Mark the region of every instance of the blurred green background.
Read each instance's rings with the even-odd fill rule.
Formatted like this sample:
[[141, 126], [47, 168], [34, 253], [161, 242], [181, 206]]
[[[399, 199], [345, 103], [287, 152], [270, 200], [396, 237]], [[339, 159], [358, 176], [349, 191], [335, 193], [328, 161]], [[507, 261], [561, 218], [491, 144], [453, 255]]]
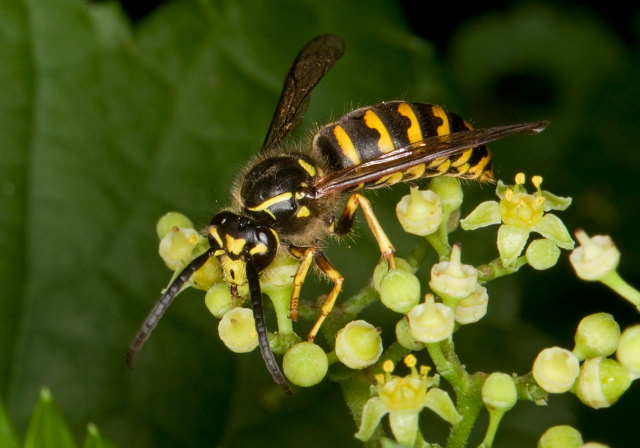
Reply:
[[[235, 446], [361, 446], [353, 437], [356, 428], [335, 384], [328, 381], [288, 399], [273, 385], [258, 353], [232, 355], [217, 338], [217, 320], [206, 311], [200, 291], [186, 291], [171, 307], [130, 371], [124, 365], [125, 349], [171, 275], [157, 255], [156, 220], [169, 209], [184, 212], [200, 227], [229, 202], [229, 187], [241, 165], [259, 150], [280, 92], [283, 76], [302, 45], [318, 34], [337, 33], [346, 41], [346, 55], [317, 87], [297, 138], [307, 138], [315, 127], [358, 107], [395, 99], [438, 103], [483, 127], [550, 118], [552, 125], [538, 137], [515, 137], [492, 144], [497, 176], [509, 183], [517, 172], [543, 175], [545, 189], [574, 199], [574, 206], [560, 215], [571, 231], [581, 227], [591, 234], [611, 234], [622, 252], [621, 275], [640, 287], [639, 263], [640, 71], [638, 8], [621, 11], [579, 2], [482, 2], [467, 10], [458, 4], [307, 0], [237, 2], [230, 0], [171, 1], [143, 11], [139, 3], [87, 2], [79, 0], [0, 0], [0, 394], [20, 433], [24, 431], [40, 388], [47, 385], [79, 438], [90, 420], [121, 447], [141, 448]], [[520, 274], [490, 283], [490, 312], [484, 320], [457, 333], [459, 354], [470, 370], [527, 373], [538, 350], [554, 344], [572, 349], [574, 331], [581, 317], [599, 311], [611, 312], [623, 327], [638, 322], [638, 312], [604, 287], [575, 279], [565, 254], [556, 268], [544, 273], [524, 268]], [[631, 445], [640, 403], [640, 388], [636, 383], [611, 409], [591, 410], [572, 396], [551, 396], [548, 408], [522, 402], [504, 419], [495, 447], [532, 446], [543, 431], [553, 424], [575, 424], [586, 438], [619, 447]], [[354, 238], [329, 246], [327, 253], [345, 277], [344, 298], [365, 285], [380, 254], [362, 222]], [[394, 217], [394, 204], [409, 188], [401, 186], [371, 195], [375, 209], [402, 257], [417, 241], [402, 233]], [[495, 227], [451, 236], [463, 244], [463, 261], [477, 264], [495, 258]], [[463, 215], [481, 201], [494, 199], [493, 187], [467, 183]], [[383, 335], [390, 343], [397, 315], [374, 306], [363, 316], [386, 329]], [[424, 414], [425, 435], [443, 443], [443, 424]], [[328, 291], [328, 284], [318, 280], [303, 293], [311, 298]]]

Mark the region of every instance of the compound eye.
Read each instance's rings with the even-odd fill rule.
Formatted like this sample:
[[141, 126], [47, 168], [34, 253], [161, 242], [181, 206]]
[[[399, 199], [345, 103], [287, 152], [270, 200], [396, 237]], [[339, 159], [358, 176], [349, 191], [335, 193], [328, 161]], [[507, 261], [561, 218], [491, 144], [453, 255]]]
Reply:
[[267, 267], [274, 259], [278, 248], [278, 241], [274, 233], [271, 229], [264, 227], [257, 227], [255, 235], [258, 241], [257, 243], [252, 251], [253, 260], [258, 271], [261, 271]]

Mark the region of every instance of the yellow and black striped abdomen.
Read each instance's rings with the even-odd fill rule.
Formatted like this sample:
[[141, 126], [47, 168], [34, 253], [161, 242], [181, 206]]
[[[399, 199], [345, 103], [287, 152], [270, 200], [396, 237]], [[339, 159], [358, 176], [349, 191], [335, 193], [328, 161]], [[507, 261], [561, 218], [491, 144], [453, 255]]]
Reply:
[[[313, 142], [314, 152], [320, 157], [328, 162], [330, 170], [336, 170], [360, 164], [384, 154], [437, 135], [444, 135], [471, 129], [471, 125], [458, 115], [446, 111], [440, 106], [422, 103], [410, 103], [402, 101], [392, 101], [358, 109], [349, 113], [338, 120], [323, 127], [316, 135]], [[394, 173], [376, 181], [365, 184], [363, 188], [377, 188], [417, 178], [441, 175], [447, 175], [488, 181], [493, 180], [491, 164], [491, 154], [485, 145], [447, 157], [442, 157], [402, 172]]]

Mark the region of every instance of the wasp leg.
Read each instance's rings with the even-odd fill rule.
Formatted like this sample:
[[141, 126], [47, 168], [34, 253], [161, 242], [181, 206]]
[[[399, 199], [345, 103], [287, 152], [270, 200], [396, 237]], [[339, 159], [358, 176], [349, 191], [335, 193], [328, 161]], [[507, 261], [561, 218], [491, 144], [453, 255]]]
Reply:
[[291, 298], [289, 318], [294, 321], [298, 320], [299, 315], [298, 311], [301, 288], [304, 282], [315, 253], [315, 249], [311, 247], [299, 247], [291, 245], [289, 247], [289, 252], [295, 257], [301, 260], [301, 261], [293, 280], [294, 287]]
[[294, 279], [294, 290], [292, 294], [291, 314], [297, 315], [297, 310], [301, 287], [305, 280], [312, 259], [325, 275], [334, 282], [334, 287], [327, 296], [321, 308], [321, 314], [311, 330], [307, 338], [307, 342], [313, 342], [323, 322], [333, 309], [338, 295], [341, 290], [343, 281], [343, 277], [331, 264], [321, 250], [313, 247], [302, 247], [290, 246], [289, 250], [292, 255], [302, 260]]
[[323, 322], [333, 309], [338, 295], [341, 290], [343, 281], [343, 276], [336, 270], [333, 267], [324, 254], [324, 253], [317, 249], [315, 251], [314, 260], [317, 266], [334, 282], [334, 286], [330, 293], [327, 296], [321, 308], [321, 314], [317, 321], [309, 333], [307, 340], [309, 342], [313, 342]]
[[340, 236], [346, 234], [351, 230], [355, 217], [356, 211], [359, 205], [362, 209], [368, 224], [379, 245], [382, 256], [387, 260], [389, 268], [392, 269], [396, 268], [394, 255], [395, 249], [386, 234], [382, 228], [373, 211], [370, 201], [359, 193], [354, 193], [349, 199], [340, 218], [333, 226], [332, 232]]

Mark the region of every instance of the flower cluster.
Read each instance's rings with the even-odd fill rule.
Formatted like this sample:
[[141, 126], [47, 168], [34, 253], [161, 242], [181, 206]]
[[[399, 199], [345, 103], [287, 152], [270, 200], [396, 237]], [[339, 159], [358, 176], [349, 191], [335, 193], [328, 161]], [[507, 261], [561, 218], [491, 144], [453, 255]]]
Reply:
[[[608, 407], [615, 403], [628, 388], [633, 380], [640, 376], [640, 325], [628, 328], [621, 336], [620, 328], [611, 315], [606, 313], [598, 313], [586, 317], [581, 321], [575, 335], [575, 349], [571, 351], [558, 347], [547, 348], [540, 352], [533, 365], [533, 375], [538, 384], [549, 393], [561, 393], [569, 391], [575, 394], [585, 404], [593, 408], [601, 408]], [[617, 360], [608, 357], [616, 352]]]
[[439, 383], [439, 376], [428, 376], [429, 368], [421, 365], [419, 372], [416, 366], [417, 361], [414, 355], [407, 355], [404, 361], [405, 365], [410, 368], [410, 374], [403, 377], [392, 375], [395, 367], [392, 361], [385, 361], [382, 366], [384, 374], [375, 375], [376, 383], [373, 390], [376, 395], [367, 401], [363, 410], [362, 419], [359, 430], [355, 437], [366, 442], [370, 438], [383, 416], [389, 414], [390, 425], [397, 442], [406, 446], [414, 446], [417, 440], [422, 440], [418, 425], [420, 412], [426, 407], [432, 410], [449, 423], [454, 425], [460, 422], [461, 418], [449, 396], [445, 391], [436, 387]]
[[491, 201], [483, 202], [472, 211], [470, 215], [461, 220], [461, 227], [467, 231], [495, 224], [501, 224], [498, 233], [498, 247], [503, 267], [513, 266], [524, 249], [531, 233], [536, 232], [545, 238], [548, 242], [532, 242], [527, 250], [526, 258], [528, 263], [538, 269], [545, 269], [555, 265], [559, 255], [558, 247], [565, 249], [573, 249], [574, 243], [562, 221], [556, 216], [547, 212], [551, 210], [565, 210], [571, 203], [571, 199], [559, 197], [541, 189], [542, 178], [536, 175], [532, 179], [536, 192], [530, 195], [524, 187], [525, 175], [520, 172], [515, 179], [515, 185], [509, 186], [499, 181], [496, 192], [501, 202]]
[[[355, 379], [351, 386], [345, 386], [348, 375], [341, 373], [332, 378], [342, 383], [344, 388], [361, 386], [363, 378], [376, 382], [362, 410], [357, 439], [369, 441], [383, 417], [388, 414], [390, 427], [398, 443], [407, 446], [429, 446], [418, 427], [419, 414], [425, 407], [433, 410], [456, 429], [468, 407], [456, 408], [448, 393], [439, 388], [440, 375], [428, 376], [428, 367], [417, 368], [417, 358], [411, 352], [427, 349], [439, 373], [449, 382], [458, 398], [472, 396], [481, 399], [491, 418], [482, 446], [491, 447], [501, 417], [522, 398], [542, 403], [549, 393], [573, 392], [583, 403], [594, 408], [610, 407], [640, 375], [640, 324], [622, 332], [611, 314], [599, 313], [584, 318], [575, 333], [575, 348], [571, 351], [558, 347], [542, 350], [533, 364], [532, 375], [518, 376], [500, 372], [469, 374], [454, 352], [452, 334], [462, 326], [477, 322], [487, 313], [489, 297], [485, 283], [499, 276], [512, 274], [525, 263], [538, 270], [551, 268], [557, 263], [562, 249], [573, 250], [570, 259], [580, 279], [603, 282], [640, 307], [640, 294], [624, 282], [616, 272], [621, 255], [609, 237], [588, 237], [582, 230], [575, 233], [580, 246], [574, 249], [574, 243], [562, 221], [549, 211], [566, 210], [572, 199], [557, 196], [541, 189], [542, 177], [532, 177], [535, 193], [526, 192], [524, 174], [518, 174], [512, 186], [498, 182], [496, 193], [500, 201], [488, 201], [477, 206], [465, 219], [459, 219], [463, 192], [457, 179], [440, 176], [433, 179], [427, 191], [411, 185], [409, 194], [401, 199], [396, 208], [398, 220], [405, 231], [424, 238], [437, 254], [438, 262], [432, 265], [428, 279], [422, 279], [415, 275], [422, 259], [395, 257], [391, 268], [385, 256], [374, 270], [372, 284], [383, 306], [401, 315], [395, 329], [396, 343], [384, 350], [381, 328], [355, 316], [377, 298], [372, 290], [350, 299], [343, 309], [327, 318], [329, 351], [310, 340], [304, 343], [294, 331], [290, 309], [295, 279], [306, 266], [292, 256], [280, 253], [260, 275], [261, 291], [271, 299], [278, 323], [278, 332], [269, 334], [271, 350], [283, 356], [283, 372], [290, 382], [301, 387], [315, 386], [328, 375], [332, 364], [342, 364], [335, 372], [349, 370]], [[205, 305], [219, 320], [218, 331], [221, 339], [230, 350], [240, 353], [252, 351], [259, 345], [252, 309], [243, 307], [245, 291], [228, 285], [224, 280], [216, 256], [212, 258], [192, 276], [188, 285], [206, 290]], [[183, 215], [170, 212], [159, 221], [157, 229], [161, 241], [159, 251], [167, 266], [178, 272], [208, 248], [207, 242]], [[465, 231], [500, 223], [496, 240], [499, 258], [479, 267], [463, 263], [461, 244], [449, 244], [449, 235], [459, 224]], [[585, 446], [579, 433], [568, 427], [554, 427], [540, 438], [539, 446]], [[300, 308], [300, 317], [317, 319], [320, 306]], [[410, 373], [405, 376], [394, 375], [394, 361], [402, 358]], [[529, 242], [531, 233], [538, 233], [542, 238]], [[568, 440], [566, 445], [553, 445], [558, 440]], [[422, 291], [427, 284], [430, 292]]]

